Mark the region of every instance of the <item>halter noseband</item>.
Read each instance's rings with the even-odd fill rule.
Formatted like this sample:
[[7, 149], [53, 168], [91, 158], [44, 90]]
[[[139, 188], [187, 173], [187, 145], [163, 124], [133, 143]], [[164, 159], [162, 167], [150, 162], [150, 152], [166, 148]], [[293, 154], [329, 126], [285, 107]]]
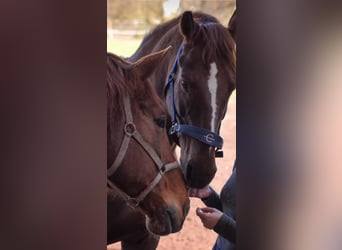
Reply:
[[221, 150], [223, 145], [223, 139], [219, 135], [215, 133], [210, 130], [191, 125], [181, 124], [178, 123], [177, 118], [178, 115], [176, 109], [174, 98], [174, 88], [178, 65], [179, 58], [183, 50], [183, 44], [181, 44], [179, 48], [174, 61], [171, 68], [170, 73], [164, 87], [164, 96], [166, 96], [168, 88], [170, 89], [171, 95], [171, 107], [172, 125], [168, 133], [173, 137], [174, 141], [178, 144], [177, 142], [176, 133], [181, 133], [191, 137], [203, 143], [215, 148], [215, 157], [223, 157], [223, 151]]
[[[126, 122], [123, 129], [124, 133], [124, 138], [118, 153], [111, 167], [107, 171], [107, 181], [108, 185], [126, 199], [128, 205], [134, 208], [138, 206], [144, 199], [154, 188], [158, 184], [165, 173], [170, 171], [170, 170], [178, 168], [178, 162], [176, 161], [170, 163], [164, 164], [161, 159], [151, 145], [145, 141], [141, 135], [137, 130], [133, 120], [131, 109], [130, 101], [128, 97], [124, 97], [124, 107], [126, 119]], [[126, 154], [131, 137], [132, 138], [137, 141], [141, 146], [148, 154], [157, 166], [159, 172], [155, 178], [144, 189], [136, 198], [132, 197], [118, 187], [111, 181], [109, 179], [117, 170], [120, 166]]]

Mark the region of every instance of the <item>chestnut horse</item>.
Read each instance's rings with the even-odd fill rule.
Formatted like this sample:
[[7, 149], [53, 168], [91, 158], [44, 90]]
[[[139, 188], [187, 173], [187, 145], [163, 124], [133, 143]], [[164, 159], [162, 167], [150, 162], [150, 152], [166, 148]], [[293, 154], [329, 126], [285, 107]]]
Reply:
[[[165, 125], [166, 113], [161, 100], [156, 93], [148, 78], [162, 61], [170, 49], [170, 47], [159, 52], [144, 56], [134, 63], [129, 63], [112, 54], [107, 54], [107, 73], [106, 77], [107, 97], [107, 180], [108, 184], [107, 205], [107, 242], [112, 243], [120, 240], [124, 249], [144, 249], [141, 245], [139, 237], [143, 238], [151, 232], [156, 235], [165, 235], [176, 232], [181, 229], [189, 208], [189, 200], [183, 175], [173, 152], [170, 146]], [[131, 232], [136, 229], [137, 233]]]
[[158, 94], [163, 100], [168, 109], [169, 119], [168, 129], [173, 141], [180, 145], [181, 150], [180, 161], [187, 185], [194, 188], [201, 188], [210, 183], [216, 172], [215, 156], [223, 144], [223, 140], [219, 135], [220, 126], [226, 112], [228, 100], [235, 87], [235, 41], [230, 28], [222, 26], [215, 17], [200, 12], [194, 13], [187, 11], [180, 16], [155, 28], [145, 37], [137, 51], [128, 60], [135, 61], [150, 53], [172, 45], [172, 51], [167, 56], [165, 62], [152, 74], [152, 79]]

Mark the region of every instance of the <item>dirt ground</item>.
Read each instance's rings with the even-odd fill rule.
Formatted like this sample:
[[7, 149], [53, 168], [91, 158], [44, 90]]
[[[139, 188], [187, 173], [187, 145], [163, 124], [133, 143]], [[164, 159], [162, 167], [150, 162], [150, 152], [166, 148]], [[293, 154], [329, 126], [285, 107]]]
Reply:
[[[191, 207], [188, 215], [180, 232], [166, 236], [161, 237], [157, 250], [211, 250], [216, 238], [216, 233], [203, 227], [200, 220], [196, 215], [194, 210], [198, 207], [203, 207], [203, 203], [199, 200], [191, 197]], [[216, 159], [218, 170], [214, 179], [211, 184], [212, 187], [219, 192], [226, 181], [230, 176], [235, 158], [236, 133], [236, 96], [234, 91], [229, 101], [228, 111], [221, 127], [221, 135], [224, 139], [224, 157]], [[121, 250], [120, 243], [117, 243], [107, 246], [107, 250]]]

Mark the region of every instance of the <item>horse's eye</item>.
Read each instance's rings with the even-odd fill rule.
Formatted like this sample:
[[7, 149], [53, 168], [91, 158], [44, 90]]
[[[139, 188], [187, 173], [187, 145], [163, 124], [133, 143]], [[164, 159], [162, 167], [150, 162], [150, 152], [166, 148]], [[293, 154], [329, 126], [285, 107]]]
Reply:
[[155, 119], [155, 121], [156, 125], [160, 127], [161, 128], [165, 128], [166, 126], [166, 117], [160, 117], [162, 118]]
[[189, 90], [189, 87], [188, 83], [187, 83], [183, 80], [181, 80], [181, 85], [186, 92], [190, 91]]

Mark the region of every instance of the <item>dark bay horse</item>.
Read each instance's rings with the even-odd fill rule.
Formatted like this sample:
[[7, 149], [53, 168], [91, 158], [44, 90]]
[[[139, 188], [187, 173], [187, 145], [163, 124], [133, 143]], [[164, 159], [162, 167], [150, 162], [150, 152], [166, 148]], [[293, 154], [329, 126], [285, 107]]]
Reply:
[[171, 45], [173, 50], [166, 57], [166, 61], [152, 74], [152, 79], [158, 94], [163, 100], [168, 109], [169, 119], [168, 128], [174, 142], [180, 145], [181, 151], [180, 162], [188, 186], [195, 188], [201, 188], [210, 183], [216, 172], [215, 155], [222, 146], [223, 140], [219, 135], [220, 126], [226, 112], [228, 100], [235, 87], [235, 43], [232, 30], [220, 24], [216, 18], [210, 15], [198, 12], [194, 13], [187, 11], [180, 16], [153, 29], [144, 39], [137, 51], [128, 60], [135, 61], [152, 52], [160, 50]]
[[[137, 248], [134, 244], [129, 242], [132, 236], [137, 241], [141, 241], [147, 235], [151, 236], [150, 232], [157, 235], [166, 235], [180, 230], [189, 209], [189, 200], [184, 178], [170, 146], [165, 125], [166, 111], [148, 78], [167, 55], [170, 47], [161, 51], [144, 56], [134, 63], [129, 63], [112, 54], [107, 54], [107, 73], [106, 77], [107, 97], [107, 170], [108, 174], [107, 215], [107, 242], [111, 243], [122, 240], [123, 249], [144, 249], [141, 245]], [[137, 235], [132, 235], [132, 229], [137, 230]]]

